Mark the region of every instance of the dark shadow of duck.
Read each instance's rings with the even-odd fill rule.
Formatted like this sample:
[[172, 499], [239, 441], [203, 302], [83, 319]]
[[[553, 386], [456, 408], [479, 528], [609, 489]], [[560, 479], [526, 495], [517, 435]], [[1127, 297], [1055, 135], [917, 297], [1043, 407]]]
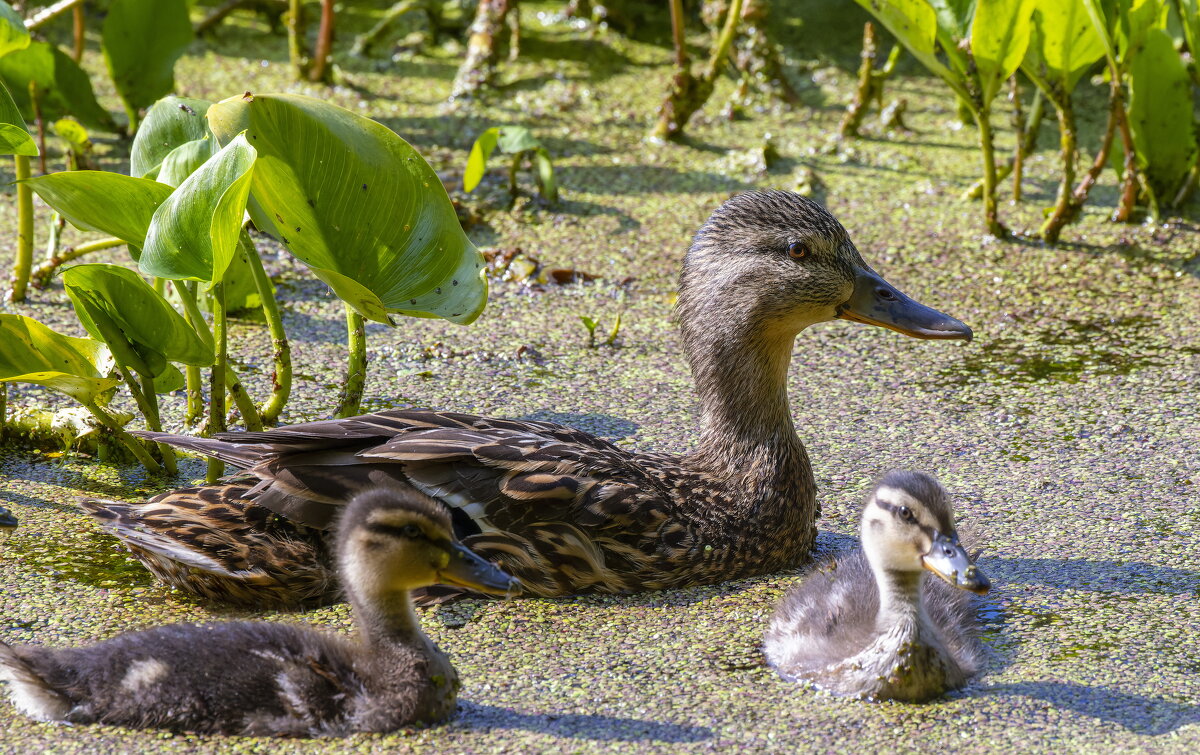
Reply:
[[1162, 698], [1128, 693], [1106, 687], [1051, 681], [1027, 681], [1008, 684], [1000, 684], [976, 690], [975, 695], [1019, 695], [1044, 701], [1059, 709], [1065, 709], [1099, 720], [1116, 724], [1133, 733], [1154, 736], [1168, 734], [1186, 725], [1200, 724], [1200, 706], [1178, 703]]
[[507, 708], [459, 699], [459, 716], [450, 724], [451, 728], [473, 730], [522, 729], [564, 738], [614, 742], [644, 742], [691, 743], [704, 741], [712, 738], [712, 731], [706, 727], [598, 714], [554, 713], [523, 713]]

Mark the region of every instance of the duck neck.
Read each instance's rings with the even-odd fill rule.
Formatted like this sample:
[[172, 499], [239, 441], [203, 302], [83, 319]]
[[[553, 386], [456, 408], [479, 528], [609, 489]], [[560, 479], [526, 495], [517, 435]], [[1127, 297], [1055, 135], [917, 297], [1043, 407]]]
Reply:
[[877, 626], [883, 629], [892, 629], [898, 627], [914, 632], [922, 620], [921, 590], [924, 577], [923, 572], [904, 571], [881, 568], [875, 568], [875, 574], [879, 590], [880, 601]]
[[795, 434], [787, 394], [787, 377], [795, 333], [746, 327], [739, 331], [683, 333], [702, 410], [701, 442], [688, 459], [707, 473], [731, 478], [743, 475], [811, 475], [803, 447]]

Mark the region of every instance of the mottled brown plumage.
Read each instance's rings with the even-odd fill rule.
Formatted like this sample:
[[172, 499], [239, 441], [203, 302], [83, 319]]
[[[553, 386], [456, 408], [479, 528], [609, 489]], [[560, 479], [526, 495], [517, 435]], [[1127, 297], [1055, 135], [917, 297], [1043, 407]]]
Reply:
[[453, 540], [451, 521], [443, 505], [414, 490], [380, 488], [359, 494], [350, 501], [338, 525], [335, 551], [359, 632], [355, 640], [298, 625], [264, 622], [178, 624], [122, 634], [94, 646], [72, 648], [0, 645], [0, 679], [8, 682], [8, 694], [20, 711], [35, 719], [240, 735], [335, 736], [358, 732], [387, 732], [406, 725], [436, 722], [454, 712], [459, 679], [448, 658], [421, 632], [408, 594], [415, 588], [446, 581], [502, 596], [515, 587], [511, 579]]
[[[498, 419], [446, 412], [399, 410], [249, 433], [224, 433], [211, 440], [148, 432], [143, 435], [225, 460], [246, 471], [235, 481], [168, 494], [142, 505], [87, 501], [83, 506], [129, 546], [156, 574], [184, 590], [240, 603], [297, 603], [334, 598], [322, 533], [348, 492], [380, 484], [410, 485], [446, 503], [464, 544], [523, 581], [527, 593], [550, 596], [592, 591], [620, 593], [717, 582], [789, 566], [805, 559], [815, 534], [815, 487], [807, 455], [792, 426], [785, 382], [794, 338], [805, 326], [839, 317], [879, 325], [924, 338], [970, 338], [966, 325], [906, 298], [867, 267], [842, 226], [820, 206], [793, 193], [769, 192], [738, 195], [716, 210], [697, 235], [681, 270], [677, 315], [703, 410], [701, 444], [683, 456], [629, 452], [586, 433], [551, 423]], [[454, 592], [429, 592], [425, 600], [453, 597]], [[221, 515], [205, 518], [209, 505]]]

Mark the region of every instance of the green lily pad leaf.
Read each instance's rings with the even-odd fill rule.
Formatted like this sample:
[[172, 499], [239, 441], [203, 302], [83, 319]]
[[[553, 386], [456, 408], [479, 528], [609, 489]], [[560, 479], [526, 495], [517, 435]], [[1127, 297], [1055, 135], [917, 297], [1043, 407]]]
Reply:
[[117, 237], [138, 248], [143, 246], [151, 220], [156, 210], [173, 192], [170, 186], [147, 179], [135, 178], [105, 171], [64, 171], [30, 179], [26, 181], [39, 196], [71, 223], [82, 230], [96, 231]]
[[224, 274], [235, 254], [254, 170], [257, 153], [240, 134], [186, 179], [154, 213], [139, 264], [143, 272], [163, 278], [218, 282]]
[[32, 41], [22, 17], [16, 13], [9, 3], [0, 0], [0, 56], [28, 47]]
[[217, 152], [216, 141], [209, 135], [208, 137], [187, 142], [177, 147], [169, 153], [163, 160], [156, 180], [167, 185], [177, 187], [189, 176]]
[[365, 317], [387, 323], [386, 313], [445, 318], [458, 323], [471, 323], [485, 307], [487, 291], [482, 256], [466, 237], [443, 185], [427, 162], [408, 143], [379, 123], [319, 100], [295, 95], [257, 95], [228, 99], [209, 108], [210, 127], [223, 144], [241, 131], [262, 156], [254, 171], [250, 214], [257, 227], [275, 236]]
[[84, 264], [69, 268], [62, 275], [64, 287], [75, 307], [79, 320], [91, 336], [108, 344], [117, 360], [144, 375], [159, 376], [166, 370], [168, 361], [203, 367], [212, 363], [213, 354], [196, 332], [175, 309], [134, 271], [120, 266], [107, 264]]
[[35, 156], [40, 153], [16, 105], [4, 84], [0, 81], [0, 155], [12, 155]]
[[1094, 26], [1084, 0], [1034, 0], [1033, 27], [1024, 65], [1034, 80], [1041, 79], [1051, 84], [1057, 84], [1066, 95], [1073, 91], [1080, 78], [1106, 51], [1104, 40]]
[[463, 190], [468, 193], [473, 191], [479, 184], [486, 170], [486, 164], [488, 159], [497, 146], [499, 138], [499, 128], [494, 127], [486, 130], [477, 138], [472, 147], [464, 174], [463, 181]]
[[148, 110], [135, 135], [131, 151], [130, 174], [137, 177], [155, 178], [164, 159], [174, 150], [183, 144], [211, 136], [205, 115], [211, 103], [205, 100], [169, 96], [161, 99]]
[[111, 355], [104, 343], [88, 338], [79, 338], [63, 335], [28, 317], [12, 314], [0, 314], [0, 382], [27, 383], [39, 384], [61, 392], [83, 403], [93, 403], [100, 395], [116, 386], [119, 379], [108, 376], [114, 364]]
[[130, 109], [135, 110], [151, 105], [157, 99], [175, 88], [174, 65], [194, 38], [185, 0], [112, 0], [102, 26], [102, 48], [111, 77], [120, 95]]
[[1155, 28], [1146, 31], [1139, 49], [1130, 50], [1129, 59], [1129, 121], [1138, 165], [1146, 180], [1148, 190], [1160, 202], [1172, 200], [1197, 157], [1197, 147], [1193, 129], [1193, 108], [1189, 76], [1183, 59], [1175, 49], [1171, 37], [1165, 30]]
[[88, 127], [110, 132], [116, 131], [117, 127], [110, 114], [101, 107], [95, 97], [90, 78], [68, 55], [47, 42], [35, 41], [26, 48], [0, 57], [0, 79], [4, 82], [23, 117], [29, 122], [35, 119], [31, 104], [29, 84], [34, 83], [39, 94], [42, 118], [55, 119], [71, 114]]
[[498, 144], [503, 153], [515, 155], [526, 151], [535, 150], [542, 146], [527, 128], [518, 126], [505, 126], [500, 128]]
[[984, 102], [992, 102], [1002, 83], [1017, 70], [1025, 56], [1030, 39], [1031, 19], [1033, 8], [1032, 0], [978, 0], [971, 28], [971, 52], [977, 67]]
[[937, 18], [938, 27], [944, 31], [954, 43], [958, 42], [969, 37], [972, 20], [976, 13], [977, 0], [928, 0], [928, 4], [933, 8]]

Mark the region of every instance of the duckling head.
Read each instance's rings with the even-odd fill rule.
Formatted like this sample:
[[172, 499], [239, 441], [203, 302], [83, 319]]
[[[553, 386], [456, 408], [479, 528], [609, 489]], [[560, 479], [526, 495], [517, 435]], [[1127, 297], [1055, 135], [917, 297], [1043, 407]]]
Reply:
[[863, 548], [872, 567], [877, 573], [908, 574], [918, 575], [927, 569], [953, 586], [984, 595], [990, 588], [990, 582], [985, 574], [973, 564], [959, 542], [953, 521], [953, 509], [945, 489], [931, 476], [919, 472], [893, 471], [886, 475], [871, 493], [863, 512], [861, 532]]
[[444, 505], [412, 488], [384, 487], [360, 493], [347, 506], [338, 528], [338, 549], [344, 583], [350, 588], [378, 596], [390, 593], [406, 593], [416, 588], [439, 584], [457, 585], [493, 595], [509, 595], [519, 590], [519, 582], [472, 552], [455, 539], [450, 516]]
[[688, 343], [710, 332], [726, 338], [730, 328], [778, 334], [792, 338], [808, 325], [839, 318], [884, 327], [918, 338], [971, 340], [972, 330], [958, 320], [915, 301], [895, 288], [866, 264], [841, 223], [817, 203], [788, 191], [740, 193], [722, 204], [702, 226], [686, 256], [680, 277], [677, 316]]
[[18, 525], [18, 520], [6, 509], [0, 506], [0, 543], [8, 538], [12, 532]]

